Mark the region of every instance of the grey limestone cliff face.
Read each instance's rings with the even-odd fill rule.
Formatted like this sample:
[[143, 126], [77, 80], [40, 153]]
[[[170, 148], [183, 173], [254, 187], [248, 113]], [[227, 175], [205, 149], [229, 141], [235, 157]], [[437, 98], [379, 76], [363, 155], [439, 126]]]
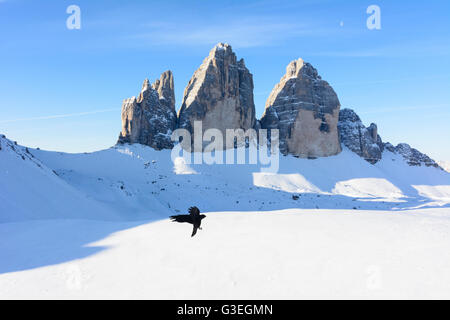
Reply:
[[261, 121], [261, 129], [279, 129], [280, 147], [280, 152], [306, 158], [324, 157], [335, 155], [341, 152], [341, 147], [337, 128], [340, 106], [340, 102], [333, 88], [319, 76], [317, 70], [310, 64], [298, 59], [287, 66], [286, 73], [272, 91], [266, 103], [266, 108]]
[[[351, 109], [340, 110], [340, 102], [333, 88], [322, 79], [315, 68], [301, 59], [293, 61], [287, 66], [285, 74], [275, 86], [266, 102], [266, 108], [261, 121], [256, 119], [253, 92], [253, 77], [242, 59], [238, 61], [230, 45], [220, 43], [214, 47], [194, 74], [185, 90], [182, 105], [177, 118], [175, 107], [174, 80], [171, 71], [166, 71], [152, 85], [146, 78], [139, 96], [124, 100], [122, 108], [122, 128], [118, 143], [137, 143], [149, 146], [157, 150], [173, 148], [172, 133], [177, 127], [186, 129], [192, 134], [194, 130], [194, 121], [202, 121], [202, 134], [209, 129], [218, 129], [226, 138], [226, 129], [256, 129], [279, 129], [280, 153], [307, 158], [315, 158], [335, 155], [341, 152], [341, 143], [367, 161], [374, 164], [381, 160], [385, 150], [401, 155], [410, 166], [430, 166], [440, 168], [438, 164], [431, 158], [406, 144], [393, 145], [389, 143], [383, 143], [375, 123], [366, 128], [358, 115]], [[192, 145], [183, 144], [183, 148], [191, 149]], [[228, 146], [224, 140], [223, 147]], [[4, 147], [0, 143], [0, 150]]]
[[381, 160], [384, 147], [381, 137], [378, 134], [378, 130], [376, 124], [372, 123], [368, 128], [364, 126], [359, 116], [351, 109], [341, 109], [339, 116], [338, 129], [339, 131], [341, 143], [367, 161], [374, 164]]
[[149, 146], [157, 150], [172, 148], [171, 134], [176, 127], [177, 120], [175, 108], [175, 101], [173, 76], [171, 71], [167, 71], [162, 74], [160, 78], [151, 85], [148, 79], [145, 80], [140, 94], [138, 98], [134, 97], [124, 100], [122, 107], [122, 130], [119, 136], [119, 143], [137, 143]]
[[202, 129], [204, 133], [208, 129], [214, 128], [220, 130], [225, 138], [227, 129], [241, 129], [246, 130], [250, 128], [254, 128], [256, 123], [253, 93], [253, 79], [252, 75], [246, 67], [243, 59], [238, 61], [230, 45], [221, 43], [217, 45], [210, 51], [209, 56], [205, 58], [201, 66], [197, 69], [186, 87], [181, 108], [179, 112], [178, 127], [186, 129], [193, 134], [194, 121], [202, 121]]

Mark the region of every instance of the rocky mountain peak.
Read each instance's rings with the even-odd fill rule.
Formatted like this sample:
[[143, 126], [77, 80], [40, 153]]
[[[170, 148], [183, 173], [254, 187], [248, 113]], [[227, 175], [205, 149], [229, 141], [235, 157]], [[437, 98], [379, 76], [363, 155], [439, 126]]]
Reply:
[[230, 64], [236, 64], [237, 60], [237, 58], [230, 45], [226, 43], [219, 43], [211, 49], [208, 56], [203, 61], [202, 65], [207, 65], [210, 63], [215, 63], [215, 61], [220, 60], [225, 60]]
[[303, 78], [308, 78], [314, 80], [321, 80], [321, 78], [317, 71], [311, 64], [306, 62], [301, 58], [298, 59], [291, 62], [290, 62], [286, 68], [286, 73], [284, 76], [285, 79], [296, 78], [300, 79]]
[[438, 163], [425, 154], [412, 147], [408, 144], [404, 143], [401, 143], [394, 147], [391, 143], [385, 143], [385, 148], [389, 151], [401, 155], [410, 166], [421, 166], [434, 167], [443, 170]]
[[230, 45], [227, 43], [218, 43], [212, 48], [210, 52], [210, 57], [212, 53], [213, 54], [216, 54], [221, 52], [222, 53], [224, 52], [233, 53], [231, 45]]
[[351, 109], [346, 108], [340, 111], [338, 127], [341, 141], [346, 147], [367, 161], [373, 164], [377, 163], [382, 159], [384, 150], [401, 155], [408, 165], [413, 166], [423, 166], [441, 168], [435, 161], [428, 156], [413, 148], [409, 145], [405, 143], [401, 143], [394, 147], [390, 142], [383, 143], [378, 131], [377, 125], [373, 123], [368, 127], [364, 126], [359, 116]]
[[230, 45], [226, 43], [220, 43], [213, 47], [198, 69], [194, 73], [185, 90], [181, 108], [177, 117], [175, 109], [174, 78], [171, 71], [165, 71], [152, 84], [148, 78], [144, 80], [140, 94], [136, 97], [124, 99], [122, 109], [122, 131], [119, 138], [120, 143], [141, 143], [157, 149], [172, 148], [171, 134], [177, 127], [186, 129], [192, 133], [194, 121], [202, 121], [203, 134], [208, 129], [219, 129], [225, 137], [227, 129], [279, 129], [280, 153], [309, 158], [332, 156], [341, 152], [341, 143], [367, 161], [374, 164], [381, 160], [384, 149], [402, 155], [408, 164], [416, 166], [421, 165], [439, 167], [431, 158], [406, 144], [400, 144], [395, 147], [389, 143], [383, 143], [375, 123], [365, 126], [358, 115], [351, 109], [340, 110], [340, 103], [337, 95], [329, 83], [323, 80], [316, 69], [309, 63], [300, 58], [289, 63], [283, 76], [273, 89], [266, 102], [266, 109], [260, 122], [255, 117], [255, 109], [253, 93], [253, 77], [242, 58], [238, 60]]
[[338, 128], [341, 142], [348, 148], [370, 163], [374, 164], [381, 160], [384, 147], [382, 140], [378, 133], [377, 125], [373, 123], [366, 129], [359, 116], [351, 109], [346, 109], [340, 110]]
[[129, 99], [125, 99], [122, 106], [122, 130], [119, 136], [119, 143], [138, 143], [150, 146], [158, 150], [174, 147], [171, 138], [171, 133], [176, 127], [175, 97], [174, 92], [173, 76], [171, 71], [166, 71], [161, 76], [152, 86], [149, 80], [145, 79], [140, 93], [137, 99], [134, 97]]
[[376, 124], [375, 123], [371, 123], [371, 124], [368, 129], [369, 132], [371, 136], [372, 140], [377, 141], [378, 135], [378, 128]]
[[173, 73], [169, 70], [161, 74], [160, 79], [158, 79], [152, 84], [152, 88], [158, 92], [160, 103], [164, 105], [175, 112], [175, 105], [174, 82]]
[[304, 60], [300, 58], [297, 60], [293, 60], [295, 61], [290, 62], [286, 68], [286, 72], [285, 76], [289, 78], [296, 77], [298, 77], [300, 72], [302, 69], [304, 65]]
[[149, 79], [145, 79], [142, 86], [141, 92], [147, 91], [150, 87], [150, 83]]
[[200, 66], [194, 73], [185, 90], [183, 101], [179, 114], [179, 127], [193, 131], [193, 122], [197, 120], [202, 121], [203, 131], [212, 128], [219, 129], [225, 137], [226, 129], [242, 129], [246, 130], [254, 127], [256, 122], [254, 101], [253, 94], [253, 76], [246, 67], [242, 59], [237, 62], [237, 58], [230, 45], [221, 43], [213, 48]]
[[310, 64], [298, 59], [288, 64], [285, 75], [281, 79], [279, 83], [275, 85], [266, 103], [266, 109], [261, 120], [261, 128], [266, 129], [280, 129], [280, 151], [285, 154], [292, 154], [297, 156], [310, 158], [337, 155], [341, 150], [337, 128], [340, 106], [339, 99], [330, 85], [319, 76], [317, 70]]

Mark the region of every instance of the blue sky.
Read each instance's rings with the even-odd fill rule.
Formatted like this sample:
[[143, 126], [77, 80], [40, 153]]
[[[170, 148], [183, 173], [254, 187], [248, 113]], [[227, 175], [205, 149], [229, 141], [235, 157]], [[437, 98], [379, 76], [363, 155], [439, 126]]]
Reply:
[[[288, 63], [300, 57], [313, 64], [325, 80], [333, 86], [343, 106], [355, 109], [366, 125], [375, 122], [384, 141], [408, 143], [438, 160], [450, 160], [450, 4], [449, 0], [407, 1], [342, 1], [330, 0], [268, 1], [196, 0], [186, 1], [42, 0], [0, 0], [0, 132], [23, 145], [52, 150], [75, 152], [91, 151], [109, 147], [116, 142], [121, 127], [120, 112], [122, 99], [138, 94], [144, 78], [156, 79], [165, 70], [170, 69], [174, 72], [177, 104], [180, 108], [184, 89], [193, 73], [213, 46], [219, 42], [228, 42], [254, 75], [257, 116], [261, 116], [269, 93], [282, 76]], [[81, 8], [81, 30], [66, 29], [66, 8], [73, 3]], [[381, 8], [381, 30], [367, 30], [367, 7], [373, 3]]]

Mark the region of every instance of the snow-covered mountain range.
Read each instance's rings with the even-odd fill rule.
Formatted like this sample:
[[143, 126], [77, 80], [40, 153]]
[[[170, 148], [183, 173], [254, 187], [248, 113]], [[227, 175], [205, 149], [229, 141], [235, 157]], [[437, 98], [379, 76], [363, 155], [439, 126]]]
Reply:
[[[282, 155], [279, 174], [261, 173], [257, 165], [188, 165], [179, 160], [172, 164], [169, 150], [158, 151], [144, 145], [121, 145], [102, 151], [85, 154], [70, 154], [28, 149], [1, 137], [0, 206], [0, 298], [228, 298], [342, 298], [349, 297], [366, 298], [448, 297], [450, 278], [450, 174], [434, 167], [410, 166], [401, 155], [385, 150], [381, 161], [373, 165], [346, 148], [339, 155], [311, 160]], [[196, 205], [207, 215], [202, 230], [191, 240], [189, 227], [172, 223], [166, 218], [173, 213], [185, 213], [190, 205]]]
[[[301, 159], [290, 156], [280, 156], [280, 169], [277, 174], [261, 172], [261, 165], [226, 165], [188, 164], [180, 157], [172, 164], [170, 150], [157, 151], [144, 145], [119, 145], [99, 152], [79, 154], [43, 151], [19, 146], [2, 137], [2, 212], [0, 222], [7, 222], [47, 218], [82, 218], [106, 220], [134, 220], [160, 218], [184, 211], [191, 205], [195, 204], [209, 211], [265, 211], [296, 208], [310, 209], [401, 210], [445, 206], [450, 197], [450, 174], [438, 168], [410, 166], [401, 155], [386, 150], [383, 159], [375, 165], [370, 164], [346, 148], [337, 156], [315, 159]], [[87, 214], [94, 209], [95, 214]]]
[[[253, 79], [243, 60], [237, 60], [229, 45], [221, 44], [213, 49], [189, 82], [179, 115], [175, 113], [173, 74], [168, 70], [152, 85], [146, 80], [138, 97], [124, 100], [122, 112], [122, 128], [117, 146], [91, 153], [73, 154], [26, 148], [0, 135], [0, 298], [275, 298], [450, 298], [450, 175], [431, 158], [406, 144], [395, 146], [383, 141], [376, 125], [365, 126], [355, 111], [341, 108], [336, 93], [311, 65], [300, 59], [289, 63], [285, 75], [270, 94], [262, 120], [255, 119], [253, 96]], [[190, 132], [196, 120], [202, 120], [206, 128], [255, 130], [276, 129], [281, 132], [278, 172], [264, 172], [262, 164], [189, 164], [182, 157], [172, 158], [170, 135], [178, 126]], [[207, 216], [194, 239], [188, 225], [170, 223], [169, 216], [184, 213], [194, 204]], [[236, 148], [214, 151], [214, 157], [234, 154]], [[208, 156], [207, 152], [194, 155]]]

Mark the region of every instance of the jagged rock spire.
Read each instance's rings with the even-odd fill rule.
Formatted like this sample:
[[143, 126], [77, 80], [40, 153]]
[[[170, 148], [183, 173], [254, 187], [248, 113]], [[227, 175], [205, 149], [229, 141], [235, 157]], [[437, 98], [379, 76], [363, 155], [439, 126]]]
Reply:
[[255, 108], [253, 94], [253, 79], [252, 75], [246, 67], [243, 59], [238, 61], [230, 45], [221, 43], [213, 48], [200, 66], [195, 72], [185, 90], [183, 101], [179, 114], [179, 127], [187, 129], [192, 132], [193, 128], [193, 122], [197, 120], [202, 120], [203, 131], [212, 128], [217, 128], [225, 135], [225, 129], [236, 129], [240, 128], [246, 130], [254, 127], [256, 122], [255, 115]]
[[141, 92], [137, 98], [133, 97], [129, 99], [125, 99], [122, 106], [122, 129], [118, 143], [138, 143], [150, 146], [158, 150], [172, 148], [173, 144], [170, 138], [173, 130], [176, 128], [176, 122], [175, 101], [173, 76], [171, 71], [166, 71], [161, 76], [152, 86], [147, 78], [144, 81]]
[[376, 124], [372, 123], [368, 128], [365, 127], [360, 118], [353, 110], [345, 108], [340, 111], [338, 127], [341, 141], [345, 146], [370, 163], [374, 164], [381, 160], [384, 146], [380, 136], [378, 134], [378, 130]]

